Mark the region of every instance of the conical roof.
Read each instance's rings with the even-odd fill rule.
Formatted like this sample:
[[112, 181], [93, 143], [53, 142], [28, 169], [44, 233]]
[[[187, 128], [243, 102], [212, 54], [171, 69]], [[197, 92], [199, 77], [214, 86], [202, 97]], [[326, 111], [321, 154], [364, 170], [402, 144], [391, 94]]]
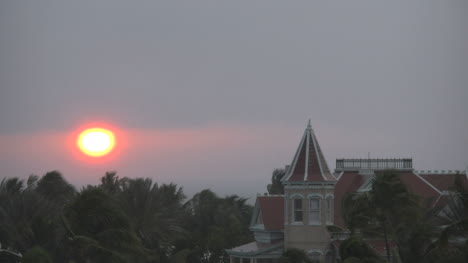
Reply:
[[312, 129], [309, 121], [292, 162], [282, 182], [296, 182], [303, 181], [310, 182], [333, 181], [337, 181], [331, 174], [316, 137]]

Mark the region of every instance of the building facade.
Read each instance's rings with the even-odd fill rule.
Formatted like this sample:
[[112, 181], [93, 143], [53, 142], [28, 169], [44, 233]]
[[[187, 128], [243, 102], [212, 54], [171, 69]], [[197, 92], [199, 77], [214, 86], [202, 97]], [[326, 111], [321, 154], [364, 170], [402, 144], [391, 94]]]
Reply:
[[[255, 241], [241, 246], [226, 250], [230, 257], [231, 263], [276, 263], [286, 249], [295, 248], [303, 250], [315, 262], [336, 262], [338, 255], [337, 251], [340, 241], [347, 237], [347, 232], [332, 235], [326, 228], [332, 225], [345, 229], [341, 211], [341, 201], [346, 193], [355, 192], [365, 192], [371, 189], [375, 173], [382, 170], [392, 169], [398, 172], [402, 181], [412, 193], [431, 201], [433, 206], [444, 200], [443, 196], [449, 194], [449, 188], [458, 174], [462, 174], [466, 180], [466, 171], [436, 171], [418, 172], [412, 168], [412, 159], [337, 159], [335, 172], [331, 173], [326, 162], [316, 136], [309, 122], [305, 130], [291, 164], [286, 167], [286, 173], [282, 180], [284, 188], [284, 195], [266, 195], [257, 197], [250, 226], [250, 230], [254, 233]], [[385, 247], [381, 244], [380, 239], [368, 242], [378, 252], [384, 254]]]

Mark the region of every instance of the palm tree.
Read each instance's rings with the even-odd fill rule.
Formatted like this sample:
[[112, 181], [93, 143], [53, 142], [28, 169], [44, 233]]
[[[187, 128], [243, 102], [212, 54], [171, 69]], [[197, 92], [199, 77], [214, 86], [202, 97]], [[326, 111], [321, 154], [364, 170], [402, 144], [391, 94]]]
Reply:
[[117, 197], [124, 211], [130, 219], [131, 224], [137, 235], [142, 241], [145, 247], [149, 249], [155, 249], [161, 258], [167, 258], [171, 252], [173, 241], [185, 235], [185, 230], [181, 227], [184, 213], [182, 202], [185, 197], [181, 188], [173, 184], [159, 186], [150, 179], [143, 179], [141, 178], [133, 179], [123, 178], [122, 190]]
[[147, 262], [151, 259], [150, 252], [144, 248], [134, 231], [132, 230], [129, 219], [121, 208], [117, 201], [104, 191], [97, 187], [88, 187], [79, 193], [77, 197], [70, 205], [65, 208], [64, 215], [64, 223], [68, 226], [70, 241], [67, 246], [69, 259], [79, 262], [110, 262], [114, 263], [127, 262]]
[[206, 189], [194, 195], [192, 199], [187, 202], [185, 206], [190, 216], [187, 219], [186, 228], [191, 230], [191, 239], [183, 247], [192, 250], [188, 258], [188, 262], [226, 262], [228, 258], [225, 249], [233, 247], [252, 240], [253, 238], [247, 228], [251, 215], [252, 207], [246, 204], [246, 199], [234, 195], [221, 198], [209, 189]]
[[[451, 244], [449, 241], [465, 240], [468, 238], [468, 187], [466, 179], [461, 174], [455, 178], [453, 190], [449, 195], [445, 197], [446, 201], [441, 209], [437, 210], [433, 217], [439, 229], [437, 239], [428, 250], [429, 250], [423, 262], [437, 262], [437, 259], [442, 259], [448, 262], [463, 262], [468, 255], [464, 255], [462, 249], [455, 244]], [[468, 243], [465, 243], [465, 250]]]
[[341, 259], [345, 262], [349, 261], [366, 262], [382, 262], [377, 253], [360, 237], [355, 235], [343, 241], [340, 246], [339, 251]]
[[0, 183], [0, 243], [9, 250], [24, 253], [31, 248], [35, 246], [41, 246], [52, 250], [60, 234], [55, 227], [55, 223], [52, 219], [58, 212], [54, 203], [46, 199], [35, 191], [35, 183], [37, 180], [37, 176], [29, 176], [26, 186], [24, 181], [17, 178], [4, 178]]
[[385, 242], [387, 254], [387, 258], [390, 262], [390, 252], [389, 239], [392, 238], [400, 248], [406, 240], [398, 238], [408, 233], [408, 229], [415, 229], [414, 227], [421, 217], [421, 211], [419, 207], [419, 200], [412, 194], [407, 189], [400, 179], [399, 174], [392, 170], [387, 170], [375, 175], [372, 182], [372, 187], [370, 191], [361, 193], [354, 193], [348, 194], [344, 197], [342, 205], [344, 221], [353, 237], [358, 229], [364, 236], [374, 236], [383, 234]]
[[389, 236], [395, 236], [402, 227], [410, 225], [420, 216], [419, 203], [418, 199], [408, 191], [406, 187], [401, 181], [398, 173], [392, 170], [386, 170], [376, 175], [372, 187], [370, 199], [371, 208], [374, 209], [375, 218], [383, 233], [386, 246], [387, 256], [388, 261], [390, 261], [390, 257]]
[[100, 187], [110, 194], [116, 194], [121, 192], [122, 188], [123, 181], [119, 179], [116, 172], [106, 172], [105, 177], [104, 175], [101, 179], [101, 183]]
[[37, 193], [38, 193], [47, 199], [57, 203], [57, 205], [62, 206], [73, 198], [76, 193], [74, 186], [68, 183], [63, 177], [60, 172], [56, 171], [52, 171], [47, 173], [43, 176], [37, 181], [37, 185], [35, 189]]
[[369, 193], [346, 193], [342, 200], [342, 207], [343, 219], [346, 226], [350, 232], [351, 236], [355, 235], [357, 231], [368, 233], [371, 231], [373, 225], [368, 223], [373, 221], [375, 215], [371, 209], [370, 210], [371, 204], [370, 206], [371, 201]]
[[465, 238], [468, 238], [468, 187], [466, 183], [466, 178], [464, 181], [462, 175], [456, 177], [454, 184], [453, 192], [448, 196], [447, 205], [444, 209], [441, 210], [438, 216], [439, 221], [443, 227], [443, 235], [447, 238], [450, 236], [456, 236]]

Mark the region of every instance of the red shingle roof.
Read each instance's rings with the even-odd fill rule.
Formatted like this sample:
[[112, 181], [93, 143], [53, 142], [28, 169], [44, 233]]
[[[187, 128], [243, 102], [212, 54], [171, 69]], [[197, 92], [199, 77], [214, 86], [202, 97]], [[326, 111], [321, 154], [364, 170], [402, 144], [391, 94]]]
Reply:
[[[335, 200], [334, 203], [334, 215], [335, 225], [342, 227], [345, 227], [342, 216], [342, 199], [346, 193], [354, 192], [362, 186], [368, 179], [369, 175], [363, 175], [356, 171], [350, 172], [345, 171], [341, 176], [335, 186], [334, 195]], [[404, 172], [399, 172], [401, 180], [407, 187], [409, 191], [427, 200], [432, 200], [433, 204], [435, 204], [441, 195], [440, 191], [422, 177], [410, 171], [402, 171]]]
[[311, 182], [332, 181], [337, 181], [331, 174], [315, 135], [309, 123], [305, 131], [297, 150], [292, 163], [285, 176], [283, 181], [288, 182], [307, 181]]
[[441, 192], [431, 184], [423, 178], [420, 176], [412, 172], [401, 172], [400, 174], [400, 178], [407, 187], [409, 191], [421, 197], [426, 198], [433, 198], [435, 202], [436, 200], [439, 196], [440, 196]]
[[262, 217], [265, 230], [279, 230], [284, 228], [284, 196], [260, 196], [256, 198], [260, 208], [260, 212]]
[[339, 179], [335, 186], [334, 195], [334, 224], [341, 227], [345, 227], [342, 216], [342, 199], [346, 193], [355, 192], [366, 180], [365, 176], [360, 174], [357, 172], [344, 172]]
[[420, 176], [427, 180], [430, 183], [441, 191], [444, 191], [453, 190], [455, 179], [457, 176], [461, 176], [462, 179], [465, 184], [468, 184], [468, 181], [466, 175], [462, 174], [420, 174]]

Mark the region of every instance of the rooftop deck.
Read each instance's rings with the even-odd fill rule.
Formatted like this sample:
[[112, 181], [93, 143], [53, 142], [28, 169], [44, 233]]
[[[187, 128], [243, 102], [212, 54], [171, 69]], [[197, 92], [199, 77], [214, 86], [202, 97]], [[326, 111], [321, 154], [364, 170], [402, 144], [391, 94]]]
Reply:
[[336, 171], [349, 171], [372, 170], [396, 169], [400, 170], [413, 170], [412, 163], [412, 158], [403, 158], [399, 159], [395, 158], [396, 159], [336, 159]]

